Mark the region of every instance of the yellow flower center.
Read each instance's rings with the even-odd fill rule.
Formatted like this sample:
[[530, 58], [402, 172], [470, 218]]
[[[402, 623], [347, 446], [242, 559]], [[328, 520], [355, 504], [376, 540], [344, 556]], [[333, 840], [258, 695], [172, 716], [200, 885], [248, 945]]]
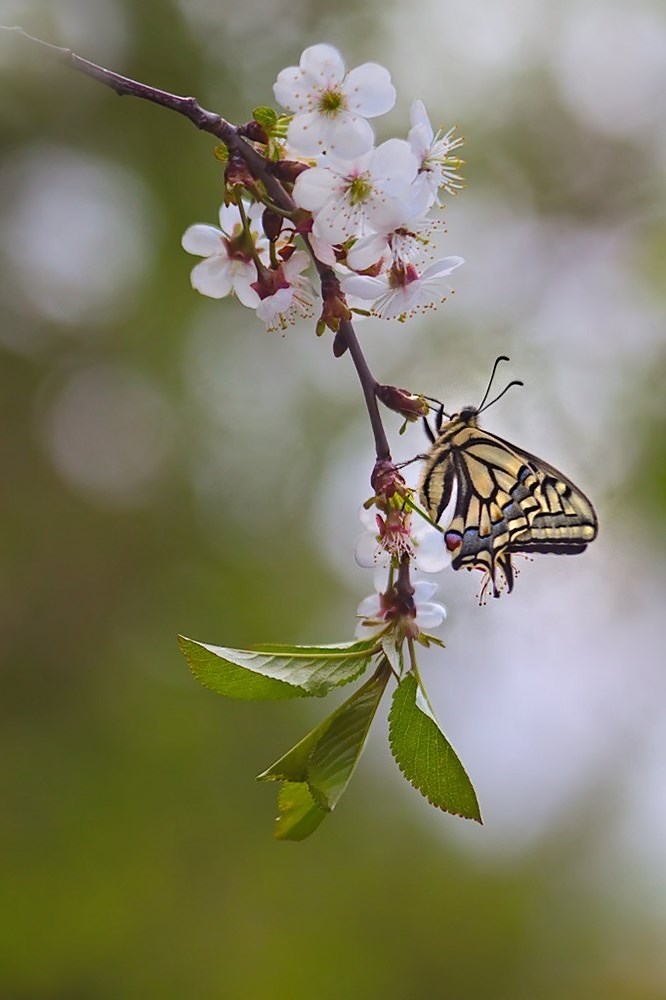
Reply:
[[327, 90], [322, 93], [319, 100], [319, 112], [330, 117], [334, 117], [340, 110], [344, 110], [346, 106], [344, 96], [341, 92], [334, 90]]
[[369, 180], [368, 174], [363, 174], [356, 177], [352, 180], [348, 188], [348, 197], [351, 204], [356, 205], [367, 201], [373, 190], [372, 185]]

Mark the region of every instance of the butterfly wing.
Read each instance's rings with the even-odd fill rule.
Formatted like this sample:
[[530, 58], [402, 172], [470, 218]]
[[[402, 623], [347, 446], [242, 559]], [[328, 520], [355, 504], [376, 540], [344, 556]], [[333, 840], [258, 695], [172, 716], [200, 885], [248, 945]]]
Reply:
[[547, 462], [493, 435], [488, 435], [505, 448], [512, 452], [521, 463], [518, 479], [522, 486], [521, 494], [525, 497], [522, 502], [523, 510], [531, 506], [527, 496], [531, 496], [538, 506], [528, 515], [529, 528], [524, 537], [519, 531], [512, 540], [513, 552], [548, 552], [575, 554], [584, 551], [588, 543], [596, 538], [598, 531], [598, 519], [592, 503], [578, 487], [566, 476]]
[[434, 520], [439, 520], [453, 492], [457, 488], [453, 518], [445, 534], [445, 543], [452, 553], [453, 569], [464, 567], [484, 569], [492, 581], [494, 596], [499, 596], [502, 576], [510, 593], [513, 586], [512, 554], [536, 552], [581, 553], [597, 535], [597, 517], [590, 501], [566, 476], [537, 457], [479, 428], [472, 422], [455, 424], [449, 430], [445, 427], [429, 458], [421, 484], [421, 499]]

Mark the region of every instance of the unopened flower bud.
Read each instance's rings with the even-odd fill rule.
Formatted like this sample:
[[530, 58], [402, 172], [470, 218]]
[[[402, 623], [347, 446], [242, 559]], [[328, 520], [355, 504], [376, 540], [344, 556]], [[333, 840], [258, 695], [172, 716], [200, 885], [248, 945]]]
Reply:
[[225, 171], [225, 182], [228, 188], [232, 188], [239, 185], [250, 190], [256, 189], [256, 183], [247, 166], [241, 156], [233, 150], [230, 154]]
[[394, 464], [389, 460], [381, 459], [376, 462], [371, 478], [371, 485], [376, 495], [389, 499], [396, 494], [400, 496], [406, 496], [407, 490], [404, 478]]
[[251, 141], [260, 143], [264, 145], [268, 144], [268, 137], [263, 127], [256, 120], [252, 120], [238, 127], [238, 133]]
[[271, 209], [267, 208], [263, 213], [262, 218], [262, 227], [267, 238], [272, 241], [276, 240], [279, 236], [282, 228], [283, 222], [282, 217]]
[[308, 165], [299, 161], [289, 160], [279, 160], [270, 164], [271, 173], [282, 182], [293, 184], [298, 176], [306, 170], [310, 169]]
[[414, 421], [427, 415], [429, 411], [429, 406], [425, 398], [421, 395], [416, 395], [403, 388], [387, 385], [377, 385], [376, 394], [378, 398], [384, 405], [405, 417], [409, 421]]
[[[333, 271], [324, 271], [321, 275], [322, 310], [319, 322], [336, 333], [339, 331], [341, 323], [351, 320], [351, 312], [341, 291], [339, 282]], [[346, 341], [343, 347], [342, 354], [346, 348]]]

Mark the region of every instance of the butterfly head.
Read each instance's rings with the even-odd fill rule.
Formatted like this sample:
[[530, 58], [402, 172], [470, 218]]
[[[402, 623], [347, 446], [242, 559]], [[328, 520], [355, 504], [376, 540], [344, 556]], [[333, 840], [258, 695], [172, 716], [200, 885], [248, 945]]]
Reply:
[[461, 408], [459, 412], [454, 417], [454, 419], [458, 420], [468, 426], [477, 426], [479, 410], [478, 406], [468, 405]]

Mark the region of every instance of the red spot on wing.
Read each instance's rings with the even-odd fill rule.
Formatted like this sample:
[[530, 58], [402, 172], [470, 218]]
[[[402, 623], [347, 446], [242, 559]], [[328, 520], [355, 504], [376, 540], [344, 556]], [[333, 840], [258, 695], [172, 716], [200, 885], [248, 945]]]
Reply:
[[447, 550], [451, 552], [455, 551], [462, 544], [462, 537], [458, 532], [450, 531], [445, 533], [444, 539]]

